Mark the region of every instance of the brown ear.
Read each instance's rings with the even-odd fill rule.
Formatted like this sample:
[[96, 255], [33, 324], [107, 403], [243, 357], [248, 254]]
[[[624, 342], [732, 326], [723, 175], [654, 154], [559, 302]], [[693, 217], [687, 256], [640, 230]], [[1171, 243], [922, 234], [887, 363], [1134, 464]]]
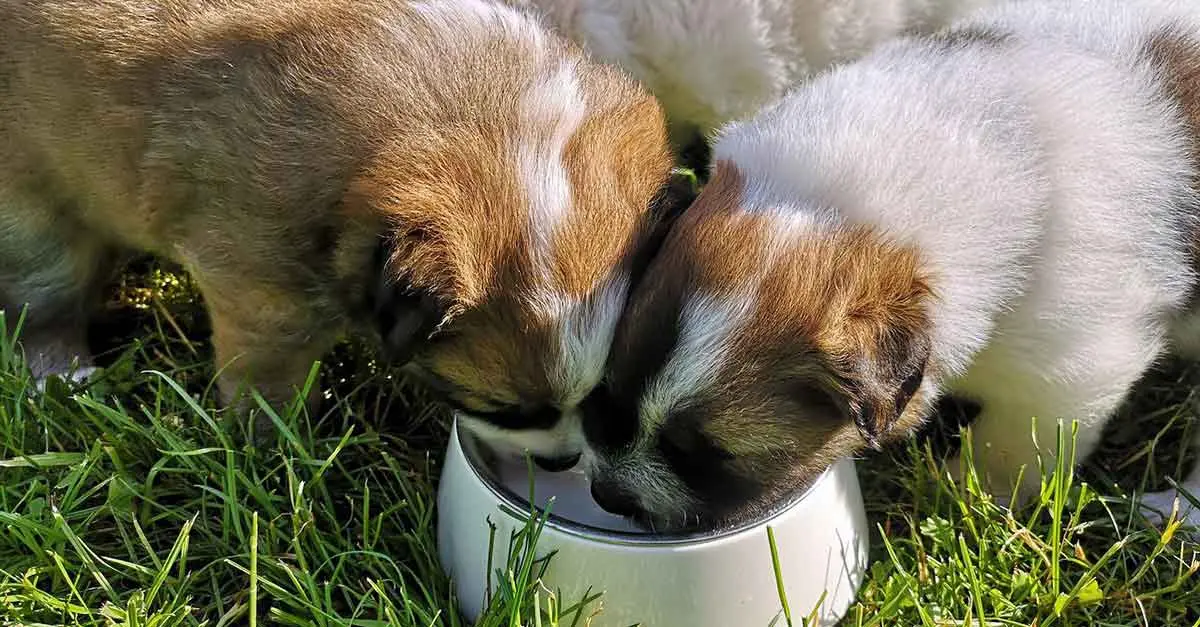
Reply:
[[881, 440], [892, 431], [921, 386], [929, 363], [931, 344], [928, 310], [933, 294], [915, 251], [868, 238], [861, 234], [841, 240], [841, 250], [847, 261], [836, 269], [841, 285], [827, 302], [817, 339], [817, 346], [826, 357], [843, 398], [844, 407], [869, 446], [878, 447]]
[[373, 318], [381, 340], [381, 352], [384, 359], [390, 362], [402, 364], [408, 362], [439, 326], [446, 315], [446, 310], [431, 292], [414, 287], [410, 281], [389, 269], [395, 247], [389, 239], [381, 239], [374, 252], [372, 268], [373, 278], [369, 298]]
[[848, 411], [865, 442], [873, 448], [879, 448], [881, 440], [894, 428], [923, 382], [929, 355], [929, 341], [923, 333], [911, 334], [902, 333], [882, 338], [874, 350], [859, 360], [843, 376]]
[[365, 170], [350, 183], [343, 198], [342, 209], [348, 222], [357, 224], [363, 233], [376, 237], [371, 255], [367, 278], [366, 313], [375, 326], [381, 341], [381, 357], [393, 363], [406, 363], [452, 313], [450, 304], [456, 300], [454, 269], [437, 234], [443, 230], [440, 196], [419, 185], [396, 189], [393, 182], [406, 180], [404, 170], [394, 171], [395, 162], [386, 161]]

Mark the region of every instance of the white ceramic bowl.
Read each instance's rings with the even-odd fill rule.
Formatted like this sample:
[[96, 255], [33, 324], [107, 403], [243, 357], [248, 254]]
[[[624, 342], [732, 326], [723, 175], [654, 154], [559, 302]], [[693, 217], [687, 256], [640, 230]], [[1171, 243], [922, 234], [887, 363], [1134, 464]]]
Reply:
[[[535, 473], [535, 498], [540, 504], [556, 496], [536, 548], [539, 556], [556, 551], [542, 580], [549, 590], [558, 592], [563, 607], [580, 601], [589, 590], [604, 594], [584, 610], [584, 617], [600, 608], [590, 627], [627, 627], [638, 623], [647, 627], [766, 627], [782, 610], [774, 572], [766, 527], [774, 528], [788, 604], [796, 625], [816, 608], [822, 626], [835, 623], [853, 602], [867, 565], [868, 529], [854, 463], [846, 459], [832, 466], [809, 488], [763, 520], [747, 526], [705, 534], [674, 536], [650, 534], [600, 510], [591, 499], [585, 477], [575, 473]], [[496, 572], [488, 573], [489, 543], [493, 538], [492, 569], [504, 569], [511, 535], [524, 527], [530, 515], [528, 473], [522, 468], [492, 468], [481, 461], [472, 437], [455, 426], [439, 484], [438, 538], [441, 563], [454, 580], [461, 611], [473, 622], [484, 610], [489, 588], [497, 589]]]

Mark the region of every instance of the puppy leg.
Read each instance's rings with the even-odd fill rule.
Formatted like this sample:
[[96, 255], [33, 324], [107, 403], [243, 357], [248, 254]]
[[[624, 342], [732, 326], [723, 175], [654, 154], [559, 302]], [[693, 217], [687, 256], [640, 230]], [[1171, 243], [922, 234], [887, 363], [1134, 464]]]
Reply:
[[[1161, 524], [1165, 517], [1170, 515], [1177, 500], [1178, 504], [1178, 516], [1200, 534], [1200, 508], [1193, 504], [1187, 494], [1200, 503], [1200, 459], [1195, 464], [1190, 474], [1181, 482], [1177, 482], [1178, 489], [1171, 489], [1144, 495], [1141, 499], [1140, 506], [1145, 516], [1155, 524]], [[1194, 437], [1193, 446], [1200, 451], [1200, 431]], [[1193, 427], [1200, 430], [1200, 425]]]
[[[247, 270], [237, 273], [224, 272], [220, 275], [200, 273], [197, 278], [211, 318], [219, 389], [223, 403], [244, 414], [255, 406], [246, 386], [251, 385], [274, 407], [282, 407], [294, 399], [314, 363], [331, 349], [341, 330], [340, 320], [334, 315], [324, 316], [309, 292], [279, 288], [265, 279], [256, 282], [254, 271]], [[254, 426], [255, 441], [260, 442], [273, 435], [273, 427], [269, 417], [260, 415]], [[312, 389], [307, 400], [311, 409], [319, 399], [319, 390]]]
[[59, 207], [38, 196], [0, 188], [0, 308], [5, 311], [8, 323], [13, 326], [25, 307], [26, 319], [19, 340], [32, 374], [41, 382], [55, 374], [81, 382], [94, 371], [86, 340], [87, 318], [111, 260], [106, 246], [88, 235], [86, 230], [78, 227]]
[[[1136, 320], [1130, 320], [1128, 325], [1058, 329], [1054, 337], [1034, 338], [1030, 345], [1044, 349], [1040, 355], [1033, 350], [1013, 350], [1005, 357], [988, 354], [963, 393], [980, 401], [982, 411], [972, 430], [971, 442], [980, 479], [995, 495], [1009, 495], [1023, 466], [1024, 470], [1017, 494], [1018, 501], [1040, 493], [1039, 458], [1048, 473], [1055, 468], [1058, 426], [1062, 422], [1065, 448], [1061, 453], [1081, 464], [1097, 447], [1105, 425], [1131, 389], [1163, 351], [1162, 334]], [[1072, 451], [1071, 432], [1072, 420], [1079, 426]]]
[[[1170, 515], [1177, 501], [1179, 517], [1195, 528], [1196, 533], [1200, 533], [1200, 507], [1195, 506], [1182, 491], [1190, 495], [1200, 503], [1200, 460], [1197, 460], [1190, 474], [1181, 482], [1177, 482], [1178, 489], [1170, 489], [1159, 492], [1143, 495], [1140, 502], [1142, 512], [1153, 524], [1161, 524], [1166, 516]], [[1193, 312], [1180, 317], [1172, 327], [1172, 347], [1180, 356], [1193, 360], [1200, 360], [1200, 312]], [[1192, 427], [1195, 432], [1192, 445], [1196, 451], [1200, 451], [1200, 424], [1196, 424]]]
[[[1024, 402], [1011, 398], [1006, 400], [983, 399], [984, 408], [971, 429], [970, 440], [977, 474], [981, 484], [1003, 504], [1008, 504], [1015, 496], [1015, 505], [1038, 494], [1041, 488], [1041, 468], [1045, 467], [1047, 474], [1056, 468], [1058, 427], [1061, 417], [1064, 434], [1064, 450], [1060, 453], [1068, 459], [1073, 455], [1079, 463], [1096, 448], [1100, 438], [1103, 421], [1087, 418], [1083, 411], [1097, 411], [1096, 407], [1077, 406], [1073, 408], [1046, 396], [1053, 393], [1048, 389], [1045, 394], [1038, 394], [1045, 402]], [[951, 471], [960, 482], [966, 473], [961, 456], [951, 461]], [[1080, 423], [1072, 451], [1071, 418]], [[1064, 398], [1070, 396], [1070, 391], [1063, 391]]]

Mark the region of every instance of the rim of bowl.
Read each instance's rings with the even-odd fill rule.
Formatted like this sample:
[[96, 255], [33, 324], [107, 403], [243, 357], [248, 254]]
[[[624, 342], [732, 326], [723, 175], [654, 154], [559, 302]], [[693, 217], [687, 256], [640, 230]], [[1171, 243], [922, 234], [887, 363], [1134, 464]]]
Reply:
[[[698, 544], [734, 535], [752, 528], [765, 526], [802, 501], [825, 482], [842, 460], [838, 461], [824, 471], [807, 487], [794, 493], [771, 508], [768, 513], [753, 520], [711, 530], [666, 534], [620, 531], [574, 521], [551, 511], [545, 521], [545, 526], [568, 535], [593, 542], [631, 546], [662, 546]], [[476, 446], [470, 433], [461, 433], [460, 423], [455, 419], [452, 431], [466, 464], [473, 474], [498, 500], [502, 510], [523, 522], [528, 522], [531, 516], [546, 512], [543, 508], [532, 505], [528, 499], [510, 490], [500, 483], [491, 469], [481, 470], [481, 466], [486, 468], [487, 464], [477, 459], [472, 449]]]

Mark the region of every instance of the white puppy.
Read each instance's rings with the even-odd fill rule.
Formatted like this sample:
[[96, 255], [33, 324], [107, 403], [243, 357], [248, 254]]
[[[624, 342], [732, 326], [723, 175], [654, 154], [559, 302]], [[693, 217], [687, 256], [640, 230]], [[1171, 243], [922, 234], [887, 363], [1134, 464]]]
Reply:
[[548, 22], [600, 60], [619, 65], [648, 87], [663, 103], [676, 144], [684, 144], [696, 134], [706, 135], [728, 121], [744, 118], [781, 96], [789, 87], [834, 64], [858, 58], [879, 43], [909, 32], [932, 32], [977, 7], [992, 4], [992, 0], [706, 0], [691, 2], [663, 2], [659, 0], [506, 0], [509, 4], [536, 9]]
[[[985, 11], [936, 36], [892, 41], [861, 60], [819, 77], [753, 119], [727, 128], [715, 146], [714, 179], [676, 225], [633, 297], [618, 328], [605, 384], [585, 405], [585, 431], [596, 456], [594, 491], [600, 504], [668, 528], [752, 517], [787, 492], [809, 483], [834, 460], [908, 434], [926, 418], [935, 399], [947, 391], [979, 402], [983, 409], [973, 432], [978, 468], [1002, 495], [1025, 466], [1023, 494], [1036, 486], [1038, 454], [1053, 454], [1057, 418], [1079, 420], [1078, 460], [1093, 452], [1105, 424], [1137, 380], [1169, 349], [1200, 356], [1196, 271], [1200, 249], [1200, 4], [1192, 0], [1030, 1]], [[1184, 486], [1200, 493], [1200, 474], [1193, 473]]]

